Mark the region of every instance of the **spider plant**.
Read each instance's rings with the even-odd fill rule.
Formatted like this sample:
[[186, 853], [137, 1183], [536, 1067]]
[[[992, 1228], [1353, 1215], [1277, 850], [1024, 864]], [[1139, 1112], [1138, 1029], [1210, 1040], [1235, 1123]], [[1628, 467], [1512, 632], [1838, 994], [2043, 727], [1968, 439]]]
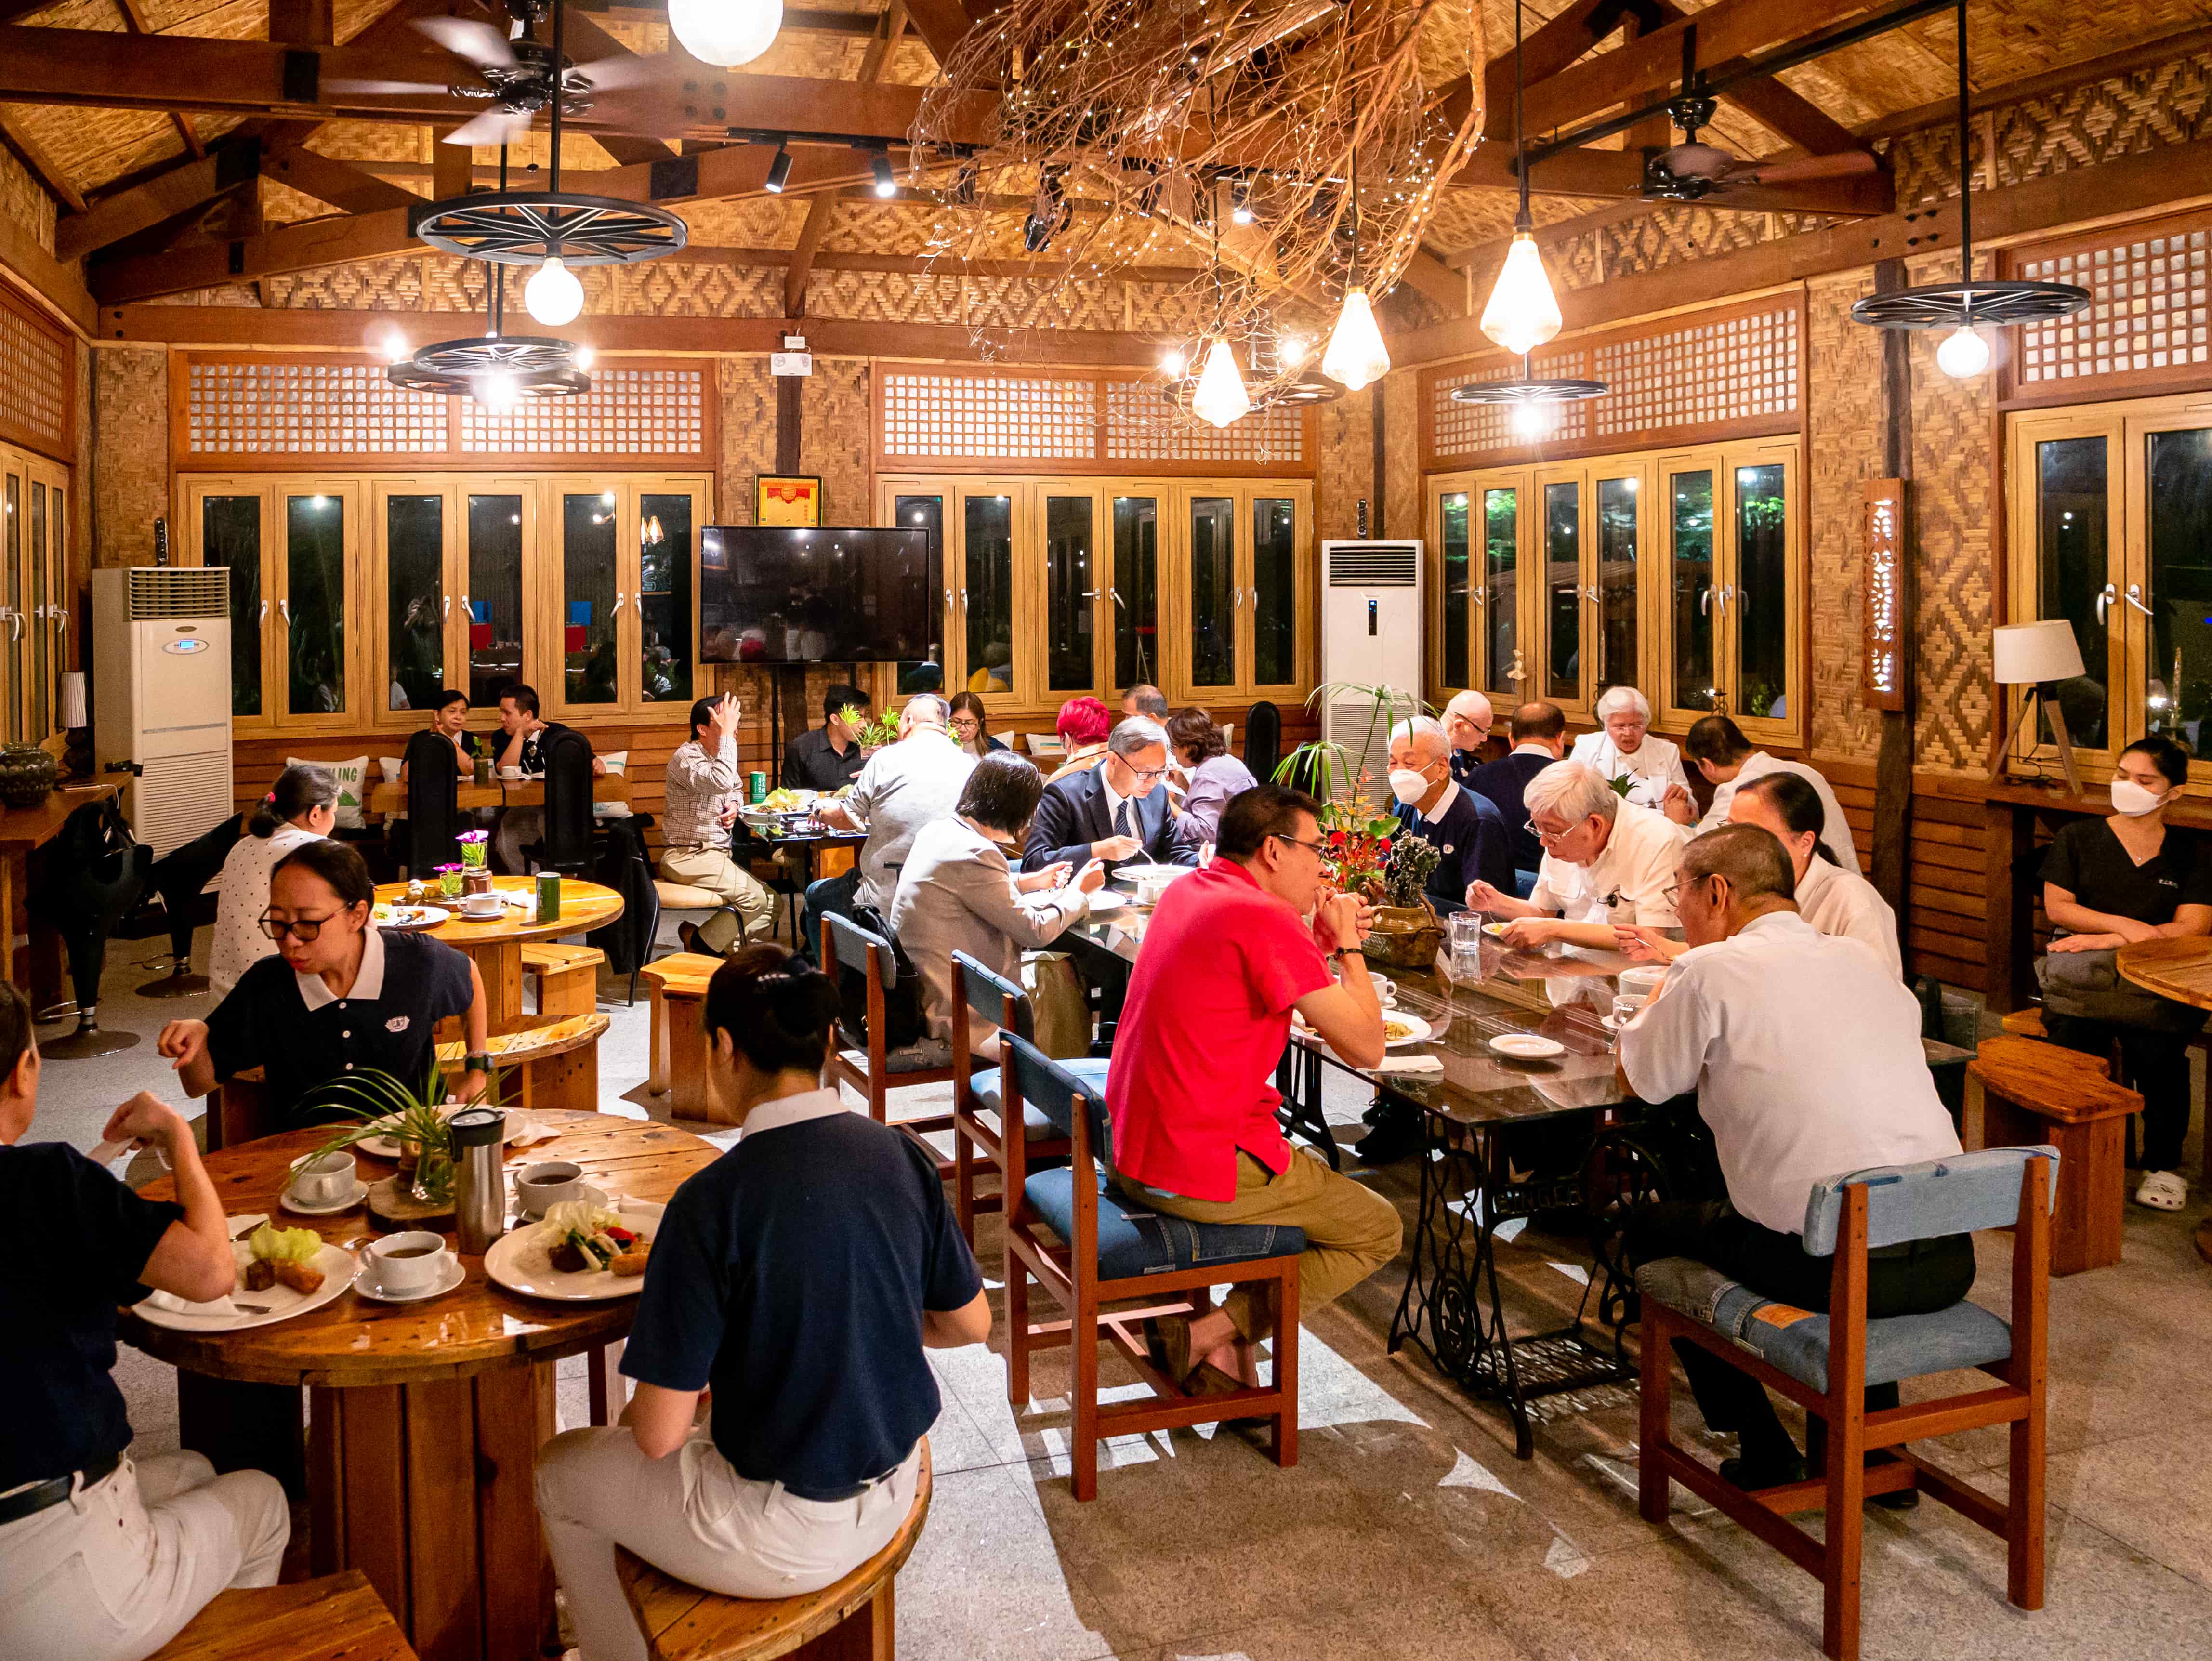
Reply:
[[[331, 1082], [319, 1104], [354, 1120], [314, 1151], [312, 1159], [348, 1148], [368, 1138], [388, 1135], [401, 1146], [400, 1174], [408, 1179], [409, 1193], [419, 1202], [441, 1202], [451, 1196], [453, 1166], [445, 1073], [434, 1055], [422, 1086], [413, 1088], [392, 1073], [375, 1069], [346, 1074]], [[478, 1103], [489, 1106], [500, 1104], [503, 1082], [495, 1062]]]
[[1368, 703], [1366, 730], [1357, 748], [1338, 741], [1319, 739], [1299, 745], [1281, 759], [1273, 775], [1274, 781], [1304, 790], [1327, 802], [1350, 804], [1346, 799], [1366, 788], [1372, 781], [1365, 770], [1365, 757], [1376, 753], [1378, 739], [1384, 740], [1395, 721], [1432, 713], [1431, 707], [1416, 694], [1384, 685], [1338, 680], [1317, 686], [1306, 702], [1317, 715], [1328, 707], [1342, 701], [1364, 700]]

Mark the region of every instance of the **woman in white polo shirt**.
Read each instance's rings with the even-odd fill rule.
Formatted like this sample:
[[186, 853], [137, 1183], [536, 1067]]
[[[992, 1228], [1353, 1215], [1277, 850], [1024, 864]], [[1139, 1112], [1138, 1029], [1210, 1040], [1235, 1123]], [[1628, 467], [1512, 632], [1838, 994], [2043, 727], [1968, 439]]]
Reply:
[[255, 810], [242, 837], [226, 858], [219, 879], [218, 903], [210, 964], [210, 978], [214, 991], [227, 995], [253, 964], [276, 952], [276, 944], [262, 931], [261, 920], [270, 905], [270, 878], [276, 865], [302, 843], [327, 837], [333, 828], [339, 787], [334, 772], [310, 764], [288, 767]]
[[1628, 778], [1626, 800], [1687, 825], [1697, 818], [1679, 746], [1648, 733], [1652, 714], [1648, 700], [1633, 686], [1616, 685], [1601, 696], [1595, 709], [1600, 728], [1576, 738], [1569, 759], [1590, 764], [1609, 782]]

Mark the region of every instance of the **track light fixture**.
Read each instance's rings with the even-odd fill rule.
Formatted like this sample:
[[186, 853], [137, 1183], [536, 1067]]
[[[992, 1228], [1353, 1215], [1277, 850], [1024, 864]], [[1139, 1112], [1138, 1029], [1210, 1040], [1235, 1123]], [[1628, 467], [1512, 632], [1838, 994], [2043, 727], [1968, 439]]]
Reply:
[[792, 167], [792, 158], [787, 143], [779, 142], [767, 173], [763, 187], [770, 193], [781, 194], [785, 191]]
[[874, 194], [880, 198], [888, 198], [896, 196], [897, 186], [887, 149], [878, 148], [872, 151], [871, 161]]
[[1241, 227], [1251, 225], [1255, 221], [1249, 198], [1249, 187], [1241, 182], [1231, 186], [1231, 222]]

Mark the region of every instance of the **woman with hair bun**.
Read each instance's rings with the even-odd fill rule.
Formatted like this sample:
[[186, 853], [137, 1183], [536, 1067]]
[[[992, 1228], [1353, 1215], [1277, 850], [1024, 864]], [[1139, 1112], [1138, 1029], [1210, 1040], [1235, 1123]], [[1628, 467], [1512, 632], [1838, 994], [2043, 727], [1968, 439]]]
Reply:
[[227, 855], [219, 878], [218, 901], [210, 965], [210, 981], [215, 992], [226, 995], [252, 964], [276, 952], [276, 946], [261, 929], [260, 920], [270, 902], [270, 876], [276, 864], [302, 843], [330, 836], [340, 788], [335, 773], [324, 767], [303, 764], [289, 766], [256, 807], [241, 837]]
[[[822, 1078], [841, 1007], [835, 983], [779, 946], [762, 941], [736, 952], [712, 977], [703, 1005], [709, 1087], [741, 1126], [737, 1144], [677, 1189], [659, 1226], [621, 1368], [638, 1384], [622, 1425], [566, 1432], [541, 1450], [535, 1482], [538, 1510], [582, 1653], [599, 1661], [642, 1661], [644, 1649], [614, 1567], [617, 1544], [693, 1585], [728, 1597], [781, 1599], [826, 1587], [884, 1547], [914, 1503], [921, 1438], [942, 1404], [924, 1349], [983, 1342], [991, 1320], [981, 1280], [928, 1153], [898, 1130], [851, 1110]], [[701, 1396], [712, 1386], [709, 1416], [700, 1422]]]

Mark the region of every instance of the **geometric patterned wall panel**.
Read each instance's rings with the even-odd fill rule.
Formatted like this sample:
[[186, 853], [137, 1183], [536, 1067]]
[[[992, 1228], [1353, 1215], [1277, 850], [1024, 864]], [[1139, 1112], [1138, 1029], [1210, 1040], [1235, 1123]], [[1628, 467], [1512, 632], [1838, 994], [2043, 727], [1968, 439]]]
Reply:
[[2024, 279], [2073, 284], [2088, 289], [2095, 298], [2089, 307], [2068, 318], [2021, 326], [2010, 381], [2021, 392], [2081, 388], [2083, 398], [2112, 395], [2212, 362], [2212, 216], [2201, 212], [2124, 229], [2111, 230], [2015, 249], [2008, 256], [2008, 272]]
[[1235, 465], [1296, 464], [1305, 460], [1304, 411], [1294, 406], [1275, 406], [1242, 417], [1227, 427], [1217, 429], [1170, 416], [1158, 381], [1118, 380], [1103, 383], [1106, 395], [1105, 459], [1114, 462]]
[[65, 462], [74, 461], [73, 391], [76, 379], [74, 344], [70, 337], [0, 287], [0, 437]]
[[592, 391], [578, 397], [521, 400], [508, 413], [493, 414], [471, 399], [459, 402], [461, 453], [471, 456], [583, 457], [704, 456], [705, 371], [700, 368], [636, 368], [600, 367], [592, 370]]
[[895, 370], [882, 374], [881, 453], [886, 460], [928, 457], [1003, 460], [1088, 459], [1096, 453], [1097, 416], [1096, 383], [1091, 379]]
[[[1589, 436], [1590, 400], [1545, 408], [1540, 416], [1522, 417], [1510, 405], [1456, 402], [1450, 395], [1460, 386], [1519, 378], [1522, 372], [1518, 359], [1480, 370], [1437, 371], [1430, 378], [1431, 457], [1464, 458], [1520, 448], [1530, 441], [1522, 421], [1540, 419], [1544, 444], [1578, 443]], [[1580, 347], [1532, 357], [1530, 373], [1539, 379], [1579, 380], [1589, 378], [1589, 353]]]
[[[1814, 757], [1872, 762], [1877, 756], [1881, 728], [1881, 714], [1867, 706], [1861, 689], [1863, 540], [1862, 484], [1885, 475], [1883, 364], [1885, 333], [1850, 321], [1849, 307], [1873, 290], [1872, 273], [1863, 270], [1817, 279], [1809, 285], [1807, 431], [1813, 437], [1807, 453], [1812, 666], [1811, 750]], [[1923, 605], [1940, 602], [1923, 591]]]
[[360, 454], [410, 457], [443, 453], [447, 438], [444, 398], [393, 387], [381, 365], [333, 362], [289, 362], [248, 358], [228, 362], [191, 362], [187, 381], [184, 453], [193, 458], [227, 464], [244, 457], [297, 458]]

